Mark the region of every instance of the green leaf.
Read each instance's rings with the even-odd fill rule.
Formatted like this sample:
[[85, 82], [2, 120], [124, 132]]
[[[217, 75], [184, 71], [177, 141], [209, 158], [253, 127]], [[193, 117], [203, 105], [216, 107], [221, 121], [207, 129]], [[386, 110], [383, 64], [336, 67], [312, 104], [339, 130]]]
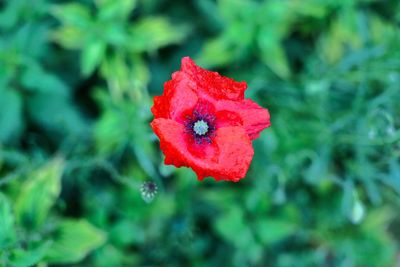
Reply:
[[8, 30], [12, 28], [17, 23], [18, 19], [18, 15], [20, 14], [19, 10], [21, 7], [21, 1], [8, 1], [7, 5], [3, 6], [3, 7], [0, 13], [0, 27], [4, 30]]
[[258, 41], [259, 47], [261, 51], [261, 58], [264, 63], [277, 75], [282, 78], [288, 78], [290, 74], [290, 71], [286, 54], [283, 48], [279, 34], [272, 31], [270, 33], [269, 29], [265, 29], [265, 31], [261, 32], [258, 37]]
[[306, 16], [310, 16], [318, 18], [324, 18], [326, 15], [328, 11], [328, 7], [330, 3], [327, 1], [312, 0], [310, 1], [297, 0], [289, 2], [290, 8], [294, 12], [299, 15]]
[[14, 243], [15, 239], [14, 219], [9, 202], [4, 195], [0, 193], [0, 249], [2, 249]]
[[201, 55], [197, 63], [203, 66], [217, 66], [226, 65], [230, 63], [235, 58], [235, 54], [232, 48], [226, 39], [221, 37], [218, 37], [207, 42], [204, 46], [202, 50]]
[[90, 9], [83, 5], [78, 3], [71, 3], [67, 4], [54, 6], [52, 10], [52, 14], [61, 22], [62, 26], [52, 33], [52, 38], [57, 42], [63, 46], [71, 49], [84, 47], [92, 31], [92, 25], [93, 23], [91, 14]]
[[33, 249], [26, 250], [20, 249], [14, 250], [11, 255], [9, 260], [11, 264], [12, 267], [27, 267], [32, 266], [40, 261], [45, 255], [45, 254], [49, 248], [50, 244], [50, 242], [46, 242], [41, 244], [37, 247]]
[[[132, 56], [132, 64], [133, 64], [131, 74], [134, 78], [135, 86], [141, 88], [146, 87], [150, 79], [150, 76], [149, 69], [145, 61], [141, 57], [137, 55], [138, 56]], [[135, 90], [138, 91], [140, 90]]]
[[129, 263], [131, 264], [127, 264], [127, 259], [129, 256], [129, 262], [131, 262], [131, 258], [135, 259], [139, 257], [137, 254], [130, 253], [130, 255], [128, 255], [118, 248], [111, 245], [106, 245], [108, 246], [104, 246], [97, 250], [94, 254], [93, 260], [94, 262], [93, 266], [101, 267], [118, 266], [138, 266], [139, 264], [138, 260], [136, 260], [135, 264]]
[[16, 206], [15, 204], [17, 222], [28, 229], [38, 229], [44, 222], [50, 209], [58, 197], [61, 189], [61, 182], [60, 180], [64, 164], [62, 160], [58, 158], [50, 162], [46, 165], [37, 170], [30, 175], [28, 180], [22, 185], [21, 191], [16, 201]]
[[221, 14], [225, 19], [228, 23], [237, 22], [241, 20], [248, 22], [254, 21], [255, 15], [259, 6], [255, 1], [243, 0], [238, 1], [236, 0], [220, 0], [218, 3]]
[[93, 40], [93, 41], [85, 45], [82, 50], [81, 61], [81, 70], [83, 74], [83, 75], [87, 76], [91, 74], [96, 68], [99, 65], [103, 58], [106, 50], [106, 44], [103, 43], [97, 40]]
[[78, 3], [67, 3], [69, 4], [58, 5], [53, 7], [52, 12], [53, 15], [64, 24], [69, 25], [73, 25], [81, 28], [86, 26], [91, 22], [91, 18], [90, 9], [82, 4]]
[[221, 235], [226, 240], [231, 242], [238, 247], [245, 247], [250, 244], [252, 244], [254, 239], [249, 227], [244, 223], [243, 213], [241, 209], [235, 206], [228, 212], [218, 218], [215, 225], [217, 233]]
[[27, 100], [27, 110], [30, 117], [35, 124], [48, 132], [52, 137], [57, 137], [58, 134], [64, 139], [67, 137], [74, 137], [78, 136], [82, 139], [87, 129], [87, 125], [84, 117], [79, 112], [75, 104], [71, 100], [71, 99], [63, 95], [54, 93], [38, 93], [30, 96]]
[[85, 46], [87, 38], [85, 31], [79, 28], [73, 26], [69, 26], [67, 25], [62, 27], [51, 33], [51, 38], [57, 43], [66, 48], [71, 49], [80, 49]]
[[110, 86], [110, 90], [113, 96], [120, 97], [124, 91], [128, 90], [131, 77], [130, 78], [129, 68], [125, 59], [124, 55], [121, 53], [116, 53], [115, 55], [111, 55], [104, 58], [103, 62], [101, 64], [100, 70], [102, 75], [108, 82]]
[[146, 17], [135, 24], [130, 30], [131, 36], [131, 40], [128, 47], [132, 52], [145, 52], [153, 51], [167, 45], [178, 43], [182, 41], [186, 37], [188, 30], [185, 26], [178, 26], [172, 25], [169, 21], [162, 17]]
[[121, 124], [126, 118], [123, 113], [119, 110], [115, 109], [107, 108], [97, 122], [95, 126], [95, 134], [96, 146], [100, 154], [105, 154], [114, 152], [119, 149], [120, 149], [123, 144], [129, 137], [129, 125]]
[[19, 137], [21, 133], [23, 128], [22, 111], [22, 101], [21, 97], [16, 90], [6, 89], [0, 88], [0, 143], [6, 143], [16, 141]]
[[363, 42], [359, 27], [360, 14], [352, 10], [346, 10], [348, 11], [341, 12], [336, 20], [332, 23], [330, 28], [328, 32], [320, 39], [320, 48], [323, 56], [325, 60], [329, 63], [336, 63], [342, 59], [348, 51], [352, 52], [360, 48]]
[[117, 222], [113, 225], [113, 226], [109, 233], [109, 237], [112, 241], [110, 242], [113, 244], [117, 244], [121, 246], [126, 246], [132, 244], [139, 244], [145, 242], [145, 233], [142, 231], [140, 226], [129, 220], [121, 220]]
[[101, 20], [111, 20], [126, 19], [134, 9], [135, 8], [137, 4], [137, 0], [121, 0], [117, 1], [111, 0], [97, 0], [96, 3], [98, 7], [99, 11], [98, 15]]
[[66, 96], [68, 95], [68, 87], [56, 76], [50, 73], [47, 73], [40, 65], [31, 63], [30, 65], [21, 76], [21, 82], [27, 89], [31, 89], [32, 91], [36, 91], [44, 93], [54, 93]]
[[256, 232], [261, 242], [266, 245], [277, 242], [286, 238], [295, 233], [296, 229], [296, 225], [287, 221], [277, 218], [264, 218], [256, 223]]
[[45, 258], [49, 263], [60, 264], [75, 263], [80, 261], [92, 251], [102, 245], [106, 239], [104, 233], [99, 230], [85, 220], [64, 220], [60, 225], [55, 234], [54, 240]]

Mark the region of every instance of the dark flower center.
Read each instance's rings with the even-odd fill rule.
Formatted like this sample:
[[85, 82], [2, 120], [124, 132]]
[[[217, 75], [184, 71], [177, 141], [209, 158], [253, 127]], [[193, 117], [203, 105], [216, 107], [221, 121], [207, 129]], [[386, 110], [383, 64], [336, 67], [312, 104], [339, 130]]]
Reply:
[[146, 181], [141, 185], [140, 189], [142, 197], [147, 203], [151, 202], [154, 198], [157, 192], [157, 184], [152, 181]]
[[196, 109], [191, 115], [187, 116], [185, 121], [186, 131], [193, 139], [197, 144], [208, 143], [212, 143], [212, 138], [214, 137], [216, 128], [215, 125], [215, 116], [208, 114], [205, 112], [200, 112]]

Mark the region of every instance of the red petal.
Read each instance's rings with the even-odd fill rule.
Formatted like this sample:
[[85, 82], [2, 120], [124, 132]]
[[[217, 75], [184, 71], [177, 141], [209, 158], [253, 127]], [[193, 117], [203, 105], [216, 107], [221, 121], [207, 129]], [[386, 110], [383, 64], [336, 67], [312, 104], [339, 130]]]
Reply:
[[172, 164], [178, 167], [184, 166], [191, 167], [196, 173], [200, 181], [205, 177], [211, 176], [218, 180], [238, 181], [245, 176], [251, 162], [254, 152], [249, 138], [245, 131], [240, 127], [226, 127], [218, 129], [212, 145], [206, 144], [200, 146], [188, 141], [183, 125], [175, 121], [166, 119], [155, 119], [151, 124], [154, 131], [160, 139], [160, 146], [166, 157], [165, 164]]
[[169, 118], [169, 105], [170, 107], [169, 100], [164, 96], [155, 96], [153, 99], [154, 103], [151, 109], [152, 112], [155, 118]]
[[165, 156], [165, 164], [174, 165], [177, 167], [187, 166], [187, 160], [186, 156], [181, 149], [186, 147], [184, 136], [184, 126], [181, 124], [173, 120], [161, 118], [157, 118], [159, 119], [154, 119], [151, 123], [151, 127], [160, 140], [160, 147], [163, 152]]
[[233, 126], [240, 124], [244, 127], [251, 140], [258, 138], [259, 135], [262, 130], [270, 126], [270, 116], [268, 110], [261, 107], [256, 103], [249, 99], [246, 99], [242, 101], [219, 101], [216, 103], [217, 115], [218, 121], [220, 121], [218, 127]]
[[200, 179], [207, 176], [211, 176], [218, 180], [228, 180], [236, 182], [245, 177], [246, 174], [252, 160], [254, 152], [250, 139], [244, 130], [240, 127], [225, 127], [217, 129], [216, 136], [214, 140], [219, 149], [219, 154], [218, 158], [219, 160], [215, 167], [208, 170], [197, 172]]
[[187, 75], [188, 79], [188, 84], [191, 84], [192, 88], [200, 95], [206, 98], [219, 99], [236, 100], [240, 100], [244, 99], [244, 92], [247, 88], [247, 83], [243, 81], [244, 82], [238, 82], [230, 78], [221, 75], [216, 72], [209, 71], [198, 66], [195, 63], [192, 59], [188, 57], [183, 57], [181, 64], [181, 71]]
[[163, 95], [154, 97], [154, 104], [151, 110], [155, 118], [168, 118], [180, 120], [182, 115], [185, 111], [193, 109], [196, 104], [198, 99], [196, 93], [189, 88], [186, 84], [185, 78], [178, 75], [176, 75], [174, 79], [165, 82]]

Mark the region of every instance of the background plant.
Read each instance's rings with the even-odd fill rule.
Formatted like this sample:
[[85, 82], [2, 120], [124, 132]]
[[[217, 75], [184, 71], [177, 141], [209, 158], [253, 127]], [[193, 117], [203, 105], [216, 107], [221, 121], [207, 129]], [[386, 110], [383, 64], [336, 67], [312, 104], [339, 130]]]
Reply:
[[[399, 265], [400, 147], [400, 48], [400, 3], [395, 1], [361, 0], [326, 1], [310, 0], [204, 0], [194, 1], [142, 0], [48, 1], [5, 0], [0, 5], [0, 266], [343, 266], [395, 266]], [[190, 170], [165, 166], [155, 137], [150, 131], [152, 96], [161, 93], [163, 84], [179, 66], [181, 57], [188, 55], [201, 65], [249, 84], [248, 96], [270, 110], [273, 125], [254, 142], [256, 152], [248, 177], [239, 183], [216, 183], [211, 178], [199, 183]], [[154, 181], [159, 190], [154, 198], [142, 195], [141, 184]]]

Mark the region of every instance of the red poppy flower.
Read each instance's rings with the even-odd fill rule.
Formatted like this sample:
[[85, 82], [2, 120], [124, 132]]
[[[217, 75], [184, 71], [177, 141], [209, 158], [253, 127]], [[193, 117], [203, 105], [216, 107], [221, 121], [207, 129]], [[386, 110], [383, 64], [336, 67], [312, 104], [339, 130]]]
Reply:
[[164, 95], [154, 97], [154, 106], [150, 109], [154, 115], [154, 119], [151, 123], [152, 128], [160, 140], [160, 146], [165, 156], [165, 163], [179, 167], [185, 166], [194, 169], [200, 181], [205, 177], [210, 176], [218, 180], [238, 181], [245, 176], [251, 162], [254, 153], [251, 141], [259, 136], [260, 131], [270, 126], [270, 117], [268, 111], [249, 99], [244, 99], [244, 92], [247, 87], [246, 82], [237, 82], [230, 78], [222, 76], [217, 73], [203, 69], [195, 64], [193, 60], [185, 56], [182, 60], [181, 70], [172, 74], [172, 80], [167, 81], [164, 85]]

